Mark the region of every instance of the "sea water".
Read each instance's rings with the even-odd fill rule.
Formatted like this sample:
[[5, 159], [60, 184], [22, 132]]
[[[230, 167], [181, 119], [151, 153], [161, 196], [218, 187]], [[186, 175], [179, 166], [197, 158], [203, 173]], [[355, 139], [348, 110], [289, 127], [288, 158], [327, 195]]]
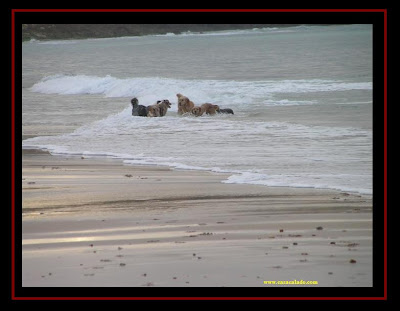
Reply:
[[[280, 27], [200, 33], [192, 33], [99, 39], [23, 42], [22, 95], [23, 148], [40, 148], [55, 154], [118, 158], [128, 165], [147, 165], [166, 166], [176, 169], [198, 170], [228, 173], [225, 183], [253, 184], [271, 186], [326, 188], [372, 195], [372, 25], [337, 25], [333, 26], [301, 26], [284, 28]], [[177, 111], [177, 92], [187, 96], [197, 105], [208, 102], [233, 110], [235, 115], [178, 116]], [[149, 105], [166, 98], [173, 104], [164, 118], [135, 117], [131, 115], [130, 99], [137, 97], [140, 104]]]

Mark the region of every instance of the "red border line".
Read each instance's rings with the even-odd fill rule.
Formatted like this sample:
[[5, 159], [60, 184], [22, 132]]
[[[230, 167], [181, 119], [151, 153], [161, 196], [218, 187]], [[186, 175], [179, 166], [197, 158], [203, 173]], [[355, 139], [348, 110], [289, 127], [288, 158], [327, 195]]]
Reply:
[[13, 298], [15, 298], [15, 18], [14, 11], [12, 11], [11, 20], [12, 25], [11, 30], [11, 67], [12, 65], [11, 72], [11, 128], [11, 183], [11, 228], [12, 232], [11, 237], [11, 274], [12, 272], [11, 281], [11, 293]]
[[387, 170], [387, 12], [385, 9], [384, 16], [384, 297], [387, 297], [387, 229]]
[[14, 12], [242, 12], [306, 12], [317, 12], [315, 13], [324, 12], [358, 12], [362, 13], [367, 12], [386, 12], [386, 9], [13, 9]]
[[386, 300], [382, 297], [322, 297], [66, 297], [68, 298], [60, 297], [44, 297], [43, 299], [39, 297], [33, 297], [31, 298], [27, 297], [22, 299], [15, 299], [18, 300], [141, 300], [139, 301], [146, 300], [191, 300], [189, 301], [198, 300], [260, 300], [300, 300], [359, 300]]
[[[12, 185], [11, 186], [11, 244], [11, 298], [14, 300], [387, 300], [387, 9], [11, 9], [11, 79], [11, 140], [11, 167], [12, 171], [11, 178]], [[361, 13], [370, 12], [380, 12], [384, 13], [384, 296], [382, 297], [16, 297], [15, 294], [15, 13], [18, 12], [119, 12], [307, 12], [314, 13], [323, 12], [357, 12]]]

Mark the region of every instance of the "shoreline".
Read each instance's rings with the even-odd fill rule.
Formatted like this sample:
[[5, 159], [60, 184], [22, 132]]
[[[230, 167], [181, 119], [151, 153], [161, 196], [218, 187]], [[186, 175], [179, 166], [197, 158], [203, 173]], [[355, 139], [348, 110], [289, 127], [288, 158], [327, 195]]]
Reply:
[[[84, 153], [80, 154], [53, 154], [49, 151], [42, 149], [38, 146], [37, 148], [29, 146], [22, 148], [22, 153], [31, 154], [39, 154], [43, 153], [53, 157], [58, 157], [66, 160], [71, 159], [85, 159], [89, 161], [93, 161], [109, 163], [113, 162], [115, 165], [119, 165], [141, 169], [158, 170], [156, 169], [191, 173], [194, 175], [212, 174], [221, 177], [219, 182], [226, 184], [236, 185], [245, 187], [252, 186], [265, 188], [292, 189], [295, 191], [299, 188], [299, 191], [305, 190], [316, 191], [325, 191], [335, 193], [340, 193], [346, 195], [353, 195], [357, 197], [362, 197], [368, 199], [372, 199], [372, 193], [366, 192], [362, 192], [353, 190], [336, 188], [321, 188], [310, 186], [293, 186], [287, 185], [277, 186], [273, 186], [260, 183], [232, 182], [228, 182], [229, 178], [237, 172], [221, 171], [210, 168], [203, 168], [199, 169], [195, 168], [181, 168], [177, 166], [171, 166], [164, 164], [158, 165], [143, 163], [145, 164], [135, 164], [125, 163], [125, 159], [116, 157], [112, 155], [85, 155]], [[22, 141], [26, 139], [37, 137], [39, 135], [23, 135]]]
[[372, 202], [370, 198], [332, 190], [297, 188], [284, 188], [220, 183], [224, 174], [207, 172], [176, 170], [160, 167], [126, 165], [115, 159], [88, 159], [54, 156], [42, 151], [22, 150], [22, 286], [126, 286], [197, 287], [236, 286], [243, 287], [282, 286], [262, 283], [273, 280], [318, 280], [318, 285], [300, 285], [305, 286], [372, 286]]

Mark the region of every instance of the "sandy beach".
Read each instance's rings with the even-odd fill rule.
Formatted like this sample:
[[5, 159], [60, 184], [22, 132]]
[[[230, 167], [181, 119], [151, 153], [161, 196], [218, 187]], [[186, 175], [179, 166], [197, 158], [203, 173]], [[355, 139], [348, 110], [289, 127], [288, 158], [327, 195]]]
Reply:
[[[47, 153], [33, 150], [23, 150], [22, 169], [22, 286], [51, 287], [68, 286], [109, 287], [113, 286], [130, 287], [218, 287], [222, 286], [253, 287], [311, 286], [356, 287], [372, 286], [372, 197], [336, 191], [305, 188], [286, 188], [220, 183], [229, 175], [146, 166], [127, 166], [116, 160], [53, 156]], [[296, 281], [312, 282], [308, 284], [292, 284]], [[279, 285], [278, 281], [290, 281]]]

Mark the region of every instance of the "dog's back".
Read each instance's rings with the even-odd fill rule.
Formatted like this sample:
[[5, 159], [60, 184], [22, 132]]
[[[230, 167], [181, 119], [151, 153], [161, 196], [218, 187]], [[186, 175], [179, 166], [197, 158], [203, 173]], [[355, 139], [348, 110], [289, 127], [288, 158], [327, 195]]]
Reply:
[[220, 110], [218, 105], [211, 104], [209, 103], [204, 103], [206, 104], [202, 104], [201, 106], [205, 113], [210, 115], [214, 115], [216, 112]]
[[229, 114], [234, 114], [233, 110], [229, 108], [224, 108], [226, 109], [220, 109], [219, 108], [218, 113]]
[[146, 106], [140, 105], [138, 104], [138, 100], [137, 98], [133, 98], [131, 101], [132, 107], [132, 116], [139, 116], [146, 117], [148, 113], [148, 109]]
[[156, 104], [152, 105], [147, 107], [148, 111], [147, 116], [150, 117], [159, 117], [160, 115], [160, 109], [158, 105]]
[[139, 105], [138, 112], [138, 116], [147, 117], [148, 113], [148, 107], [141, 105]]

